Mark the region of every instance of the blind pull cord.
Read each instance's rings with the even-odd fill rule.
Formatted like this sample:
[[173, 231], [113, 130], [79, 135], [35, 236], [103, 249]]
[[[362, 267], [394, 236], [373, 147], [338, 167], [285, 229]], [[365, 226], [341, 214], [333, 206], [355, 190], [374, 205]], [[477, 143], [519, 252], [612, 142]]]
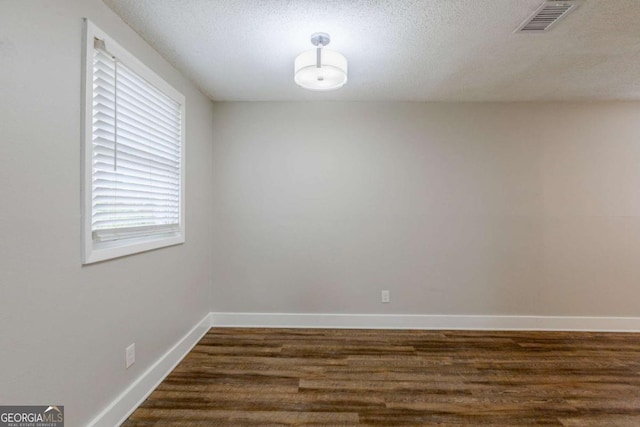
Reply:
[[114, 59], [115, 68], [114, 79], [114, 146], [113, 169], [115, 171], [117, 171], [117, 166], [118, 140], [118, 81], [117, 77], [118, 73], [118, 61]]

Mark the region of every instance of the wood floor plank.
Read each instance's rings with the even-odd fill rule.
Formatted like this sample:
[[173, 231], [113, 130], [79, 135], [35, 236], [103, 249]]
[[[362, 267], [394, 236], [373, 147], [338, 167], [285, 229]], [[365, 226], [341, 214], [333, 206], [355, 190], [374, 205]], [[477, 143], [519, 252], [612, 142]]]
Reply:
[[640, 426], [640, 334], [616, 333], [507, 331], [342, 330], [319, 329], [222, 328], [210, 330], [196, 346], [125, 423], [125, 427], [170, 426], [420, 426], [440, 425], [461, 426]]

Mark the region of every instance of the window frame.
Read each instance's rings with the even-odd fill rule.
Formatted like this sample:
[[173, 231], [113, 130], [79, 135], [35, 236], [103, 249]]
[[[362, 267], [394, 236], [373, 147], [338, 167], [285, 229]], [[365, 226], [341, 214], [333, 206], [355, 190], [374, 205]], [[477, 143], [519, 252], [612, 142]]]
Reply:
[[[89, 20], [85, 18], [84, 23], [82, 83], [82, 139], [81, 162], [82, 184], [81, 188], [83, 264], [88, 264], [184, 243], [185, 239], [185, 185], [186, 143], [185, 132], [186, 114], [185, 97], [172, 86], [154, 72]], [[153, 234], [142, 237], [133, 237], [107, 241], [95, 241], [92, 234], [93, 142], [93, 64], [94, 38], [104, 40], [108, 51], [127, 67], [181, 105], [181, 127], [180, 186], [180, 218], [178, 230], [176, 231]]]

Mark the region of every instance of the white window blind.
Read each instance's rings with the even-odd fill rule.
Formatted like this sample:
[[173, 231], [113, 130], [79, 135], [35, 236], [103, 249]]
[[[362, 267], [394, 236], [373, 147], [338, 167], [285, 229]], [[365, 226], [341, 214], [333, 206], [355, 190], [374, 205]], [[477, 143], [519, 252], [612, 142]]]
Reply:
[[150, 83], [110, 53], [107, 46], [98, 38], [94, 42], [93, 59], [92, 148], [91, 231], [92, 239], [97, 242], [103, 242], [177, 232], [181, 226], [182, 105]]

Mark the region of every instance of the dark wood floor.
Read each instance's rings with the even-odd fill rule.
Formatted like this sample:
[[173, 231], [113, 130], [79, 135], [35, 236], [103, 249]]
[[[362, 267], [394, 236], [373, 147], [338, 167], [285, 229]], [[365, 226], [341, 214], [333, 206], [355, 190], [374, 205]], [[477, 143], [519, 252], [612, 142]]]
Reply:
[[559, 426], [640, 426], [640, 334], [604, 333], [350, 330], [250, 329], [212, 329], [127, 421], [124, 426], [376, 426], [485, 425], [502, 426], [538, 425]]

